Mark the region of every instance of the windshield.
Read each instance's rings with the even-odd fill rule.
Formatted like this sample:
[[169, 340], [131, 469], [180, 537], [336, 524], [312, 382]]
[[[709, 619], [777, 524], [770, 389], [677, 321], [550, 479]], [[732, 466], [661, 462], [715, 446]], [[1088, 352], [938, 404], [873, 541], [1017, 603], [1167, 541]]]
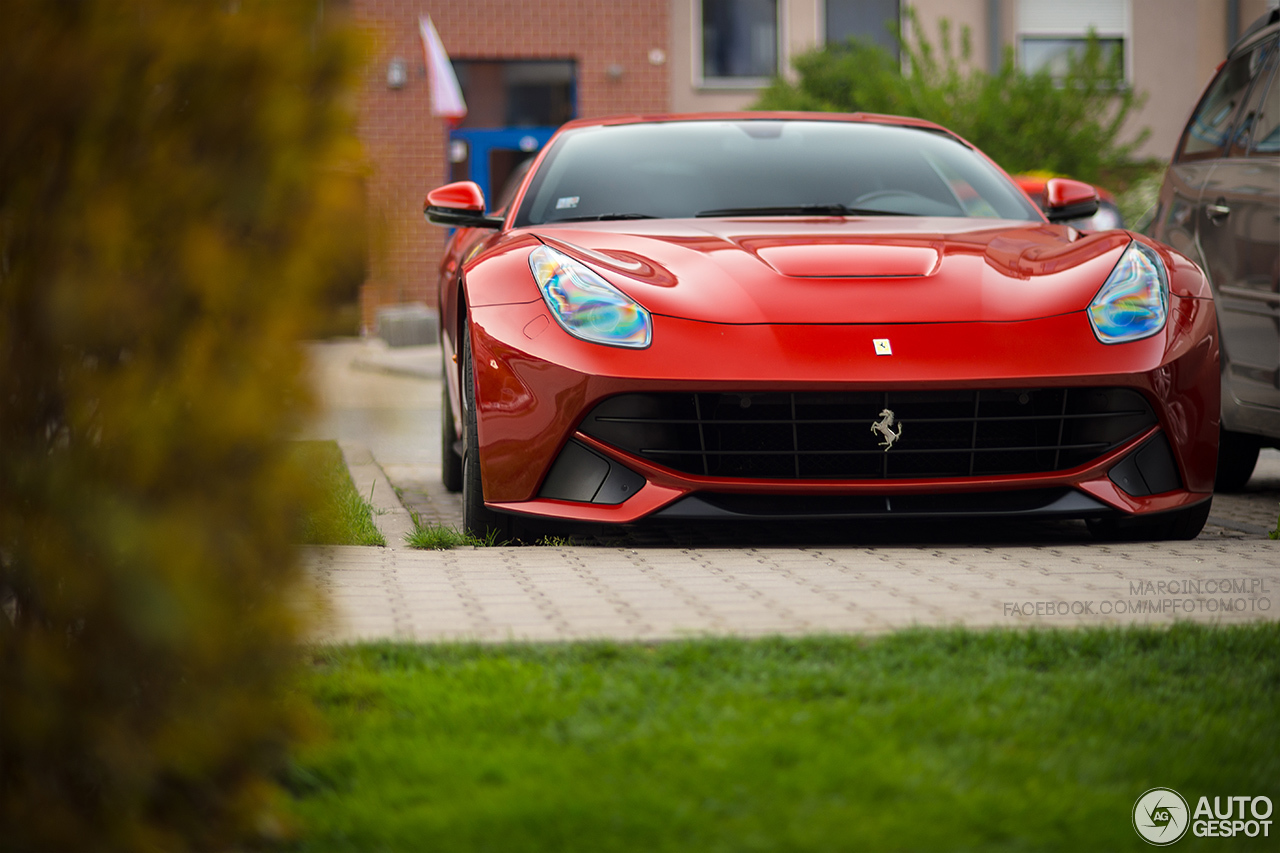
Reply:
[[515, 226], [598, 219], [675, 218], [705, 216], [868, 215], [971, 217], [1040, 221], [1039, 213], [1015, 186], [980, 155], [951, 137], [923, 129], [855, 122], [760, 119], [732, 121], [682, 121], [577, 128], [561, 134], [539, 168], [519, 209]]

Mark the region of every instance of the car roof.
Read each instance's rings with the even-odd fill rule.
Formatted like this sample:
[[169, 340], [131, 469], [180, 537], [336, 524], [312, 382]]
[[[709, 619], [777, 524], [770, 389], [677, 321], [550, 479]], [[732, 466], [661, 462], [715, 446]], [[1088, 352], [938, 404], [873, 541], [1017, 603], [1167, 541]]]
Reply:
[[822, 121], [889, 125], [920, 129], [949, 136], [972, 148], [969, 143], [945, 127], [923, 119], [874, 113], [805, 112], [795, 111], [735, 111], [729, 112], [672, 113], [668, 114], [634, 114], [575, 119], [565, 123], [561, 129], [570, 129], [582, 127], [655, 123], [668, 123], [706, 121], [746, 121], [761, 120], [784, 121]]
[[1237, 40], [1227, 55], [1233, 55], [1244, 47], [1257, 39], [1271, 34], [1271, 28], [1280, 26], [1280, 8], [1275, 8], [1270, 10], [1251, 24]]

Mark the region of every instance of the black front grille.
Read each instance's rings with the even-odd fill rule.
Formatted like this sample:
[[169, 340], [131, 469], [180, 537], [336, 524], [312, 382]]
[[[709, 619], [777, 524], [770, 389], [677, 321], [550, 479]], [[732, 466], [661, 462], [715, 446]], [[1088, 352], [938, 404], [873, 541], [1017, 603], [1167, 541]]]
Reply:
[[[1023, 390], [992, 389], [947, 391], [623, 394], [603, 401], [594, 408], [579, 428], [588, 435], [669, 468], [691, 474], [724, 478], [873, 480], [930, 477], [973, 477], [1059, 471], [1087, 463], [1155, 425], [1153, 410], [1139, 392], [1122, 388], [1050, 388]], [[872, 428], [888, 409], [894, 415], [893, 433], [902, 433], [888, 450], [880, 444], [884, 437]]]

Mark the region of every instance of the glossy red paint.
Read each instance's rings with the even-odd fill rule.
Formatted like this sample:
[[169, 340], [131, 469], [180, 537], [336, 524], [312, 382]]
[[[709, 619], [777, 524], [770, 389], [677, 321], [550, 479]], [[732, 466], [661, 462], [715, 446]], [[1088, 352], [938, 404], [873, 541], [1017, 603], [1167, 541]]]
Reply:
[[[1153, 404], [1182, 464], [1189, 491], [1211, 493], [1216, 460], [1218, 371], [1212, 302], [1174, 297], [1173, 321], [1164, 333], [1141, 341], [1107, 347], [1097, 342], [1082, 311], [1025, 323], [866, 325], [748, 325], [710, 324], [665, 318], [655, 324], [653, 347], [642, 351], [617, 350], [576, 341], [551, 329], [531, 339], [522, 330], [547, 310], [541, 302], [476, 309], [471, 313], [486, 497], [506, 505], [532, 499], [553, 460], [586, 412], [606, 397], [629, 391], [712, 390], [813, 390], [916, 389], [988, 387], [1123, 385], [1139, 389]], [[814, 482], [804, 488], [847, 492], [940, 491], [948, 480], [858, 483]], [[1064, 476], [950, 481], [951, 490], [979, 490], [1085, 482]], [[667, 472], [665, 485], [685, 491], [714, 485], [717, 491], [740, 491], [742, 481], [714, 481]], [[874, 355], [873, 338], [890, 338], [895, 356], [886, 358]], [[621, 453], [615, 455], [638, 472], [654, 467]], [[775, 486], [784, 493], [797, 491], [796, 482]]]
[[[1014, 175], [1013, 179], [1021, 189], [1039, 205], [1047, 204], [1046, 197], [1046, 189], [1051, 180], [1061, 180], [1041, 175]], [[1115, 199], [1113, 194], [1104, 188], [1076, 181], [1071, 182], [1091, 187], [1100, 200], [1114, 203]], [[1084, 195], [1079, 201], [1087, 200], [1088, 196]]]
[[429, 192], [425, 201], [425, 206], [471, 212], [483, 212], [485, 208], [485, 201], [482, 190], [474, 181], [462, 181], [440, 187]]
[[[1215, 309], [1205, 279], [1193, 262], [1168, 247], [1122, 230], [1087, 234], [1045, 222], [919, 217], [816, 216], [611, 221], [456, 231], [440, 268], [440, 312], [447, 381], [456, 427], [462, 430], [457, 339], [466, 318], [473, 352], [481, 477], [487, 506], [528, 515], [619, 523], [635, 522], [692, 492], [855, 494], [966, 492], [1070, 486], [1126, 513], [1157, 512], [1195, 504], [1211, 494], [1217, 453], [1219, 375]], [[877, 481], [719, 480], [674, 472], [575, 432], [584, 415], [605, 397], [635, 391], [742, 391], [1016, 388], [1037, 387], [1132, 387], [1147, 397], [1174, 452], [1184, 489], [1137, 499], [1115, 488], [1106, 471], [1147, 437], [1141, 436], [1082, 467], [1049, 475]], [[539, 245], [548, 245], [585, 264], [653, 314], [652, 345], [631, 350], [588, 343], [569, 336], [556, 324], [529, 271], [528, 254]], [[1134, 239], [1155, 248], [1167, 268], [1170, 286], [1169, 322], [1161, 332], [1144, 340], [1105, 346], [1094, 335], [1085, 310], [1127, 247]], [[547, 472], [571, 437], [644, 476], [647, 484], [633, 498], [614, 506], [536, 498]], [[753, 113], [583, 120], [566, 127], [656, 121], [780, 118], [888, 123], [942, 130], [926, 122], [891, 117]], [[1095, 188], [1078, 182], [1052, 180], [1046, 190], [1062, 204], [1074, 204]], [[876, 355], [875, 338], [892, 341], [892, 357]]]
[[880, 240], [855, 241], [831, 237], [799, 246], [790, 240], [773, 241], [766, 238], [745, 247], [782, 276], [807, 278], [908, 278], [928, 276], [938, 271], [942, 256], [943, 247], [886, 237]]
[[[812, 323], [816, 306], [822, 306], [821, 320], [836, 323], [886, 323], [1000, 321], [1024, 320], [1084, 309], [1131, 239], [1121, 231], [1072, 238], [1066, 226], [1050, 225], [992, 227], [990, 220], [913, 218], [887, 231], [885, 219], [833, 218], [818, 220], [659, 220], [630, 223], [600, 223], [599, 227], [553, 226], [537, 229], [542, 241], [587, 263], [608, 244], [647, 258], [662, 277], [659, 283], [609, 267], [605, 278], [655, 314], [720, 323]], [[468, 286], [484, 304], [511, 300], [510, 283], [495, 284], [499, 296], [490, 296], [482, 284]], [[889, 263], [897, 264], [896, 275], [876, 275], [853, 263], [859, 254], [882, 269]], [[786, 256], [789, 274], [780, 273], [762, 254]], [[1053, 273], [1062, 275], [1051, 284], [1039, 282]], [[811, 246], [818, 247], [811, 261], [804, 257]], [[848, 264], [837, 272], [832, 262]]]
[[1045, 192], [1046, 206], [1050, 210], [1068, 207], [1081, 203], [1100, 199], [1098, 193], [1092, 185], [1071, 179], [1059, 178], [1052, 178], [1046, 183]]

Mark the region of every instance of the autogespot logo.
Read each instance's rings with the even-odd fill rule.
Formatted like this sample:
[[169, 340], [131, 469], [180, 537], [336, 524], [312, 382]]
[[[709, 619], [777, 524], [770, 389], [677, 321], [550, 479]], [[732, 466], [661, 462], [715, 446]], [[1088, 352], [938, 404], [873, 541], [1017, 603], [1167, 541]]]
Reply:
[[1134, 828], [1145, 841], [1156, 846], [1166, 846], [1177, 842], [1187, 831], [1190, 821], [1188, 805], [1181, 795], [1169, 788], [1157, 787], [1144, 792], [1134, 804], [1132, 818]]

